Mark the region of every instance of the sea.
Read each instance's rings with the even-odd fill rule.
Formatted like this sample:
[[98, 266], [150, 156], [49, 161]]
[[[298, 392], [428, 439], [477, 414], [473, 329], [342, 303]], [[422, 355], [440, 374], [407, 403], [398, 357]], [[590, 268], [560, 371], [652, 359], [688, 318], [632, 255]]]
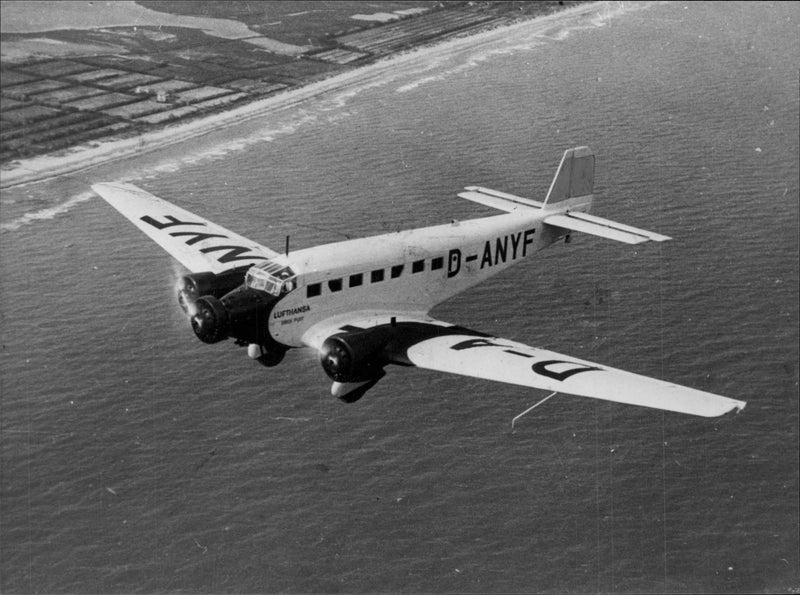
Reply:
[[[206, 135], [66, 175], [4, 190], [0, 202], [0, 392], [0, 592], [20, 593], [800, 593], [798, 344], [800, 4], [794, 3], [608, 3], [587, 14], [499, 30], [448, 50], [424, 49], [337, 89]], [[546, 395], [535, 390], [416, 369], [395, 368], [357, 404], [338, 402], [314, 352], [295, 350], [275, 369], [262, 368], [229, 342], [208, 346], [197, 341], [176, 303], [173, 286], [181, 268], [88, 188], [95, 182], [125, 180], [279, 251], [289, 235], [291, 249], [494, 213], [455, 195], [470, 184], [542, 199], [565, 148], [589, 145], [597, 155], [595, 214], [671, 236], [673, 241], [632, 246], [578, 234], [433, 309], [439, 319], [536, 346], [747, 401], [744, 411], [718, 418], [701, 418], [565, 395], [555, 397], [511, 425], [511, 419]]]

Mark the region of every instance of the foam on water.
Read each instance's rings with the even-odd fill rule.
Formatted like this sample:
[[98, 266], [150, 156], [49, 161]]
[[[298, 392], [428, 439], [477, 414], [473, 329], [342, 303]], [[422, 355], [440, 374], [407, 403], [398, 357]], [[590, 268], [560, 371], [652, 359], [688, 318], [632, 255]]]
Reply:
[[17, 230], [24, 226], [44, 221], [48, 221], [67, 213], [77, 206], [91, 199], [95, 196], [93, 192], [82, 192], [71, 197], [55, 206], [49, 207], [36, 211], [27, 213], [8, 222], [0, 224], [0, 230], [7, 232]]

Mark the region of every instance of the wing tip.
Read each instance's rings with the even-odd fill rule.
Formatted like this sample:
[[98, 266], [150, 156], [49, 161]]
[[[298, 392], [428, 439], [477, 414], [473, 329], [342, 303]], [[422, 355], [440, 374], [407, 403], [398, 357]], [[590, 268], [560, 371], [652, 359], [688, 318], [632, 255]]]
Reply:
[[720, 407], [719, 409], [712, 412], [698, 414], [706, 417], [720, 417], [728, 414], [732, 412], [737, 415], [744, 410], [747, 404], [746, 402], [725, 398], [729, 402], [725, 403], [724, 408]]
[[142, 190], [132, 185], [119, 182], [101, 182], [90, 185], [90, 189], [106, 200], [108, 193], [123, 191], [140, 191]]

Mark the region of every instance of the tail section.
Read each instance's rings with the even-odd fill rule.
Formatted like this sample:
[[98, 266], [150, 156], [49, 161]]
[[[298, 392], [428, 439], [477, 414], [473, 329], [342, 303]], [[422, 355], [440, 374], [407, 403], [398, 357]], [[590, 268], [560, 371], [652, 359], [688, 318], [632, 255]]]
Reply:
[[594, 166], [595, 156], [587, 146], [566, 150], [542, 208], [549, 210], [552, 214], [544, 218], [545, 224], [565, 230], [576, 231], [630, 244], [652, 241], [660, 242], [670, 240], [670, 237], [588, 214], [593, 200]]
[[466, 199], [508, 212], [528, 213], [532, 211], [540, 211], [545, 225], [562, 230], [554, 237], [568, 236], [571, 230], [631, 244], [651, 241], [662, 242], [672, 239], [667, 236], [616, 222], [589, 214], [593, 200], [595, 156], [589, 147], [577, 147], [565, 151], [544, 203], [498, 191], [476, 186], [468, 186], [459, 196]]
[[565, 151], [544, 203], [545, 207], [564, 201], [576, 199], [584, 199], [573, 201], [578, 204], [590, 204], [593, 196], [594, 172], [595, 157], [592, 151], [587, 147], [578, 147]]

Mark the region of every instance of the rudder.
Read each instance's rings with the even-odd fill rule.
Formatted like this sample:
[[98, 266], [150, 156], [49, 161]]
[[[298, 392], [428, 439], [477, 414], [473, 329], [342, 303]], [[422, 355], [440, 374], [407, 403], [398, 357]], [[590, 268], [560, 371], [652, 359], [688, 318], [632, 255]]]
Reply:
[[595, 158], [593, 152], [587, 147], [584, 146], [566, 150], [563, 156], [544, 203], [545, 206], [566, 200], [592, 195], [593, 191]]

